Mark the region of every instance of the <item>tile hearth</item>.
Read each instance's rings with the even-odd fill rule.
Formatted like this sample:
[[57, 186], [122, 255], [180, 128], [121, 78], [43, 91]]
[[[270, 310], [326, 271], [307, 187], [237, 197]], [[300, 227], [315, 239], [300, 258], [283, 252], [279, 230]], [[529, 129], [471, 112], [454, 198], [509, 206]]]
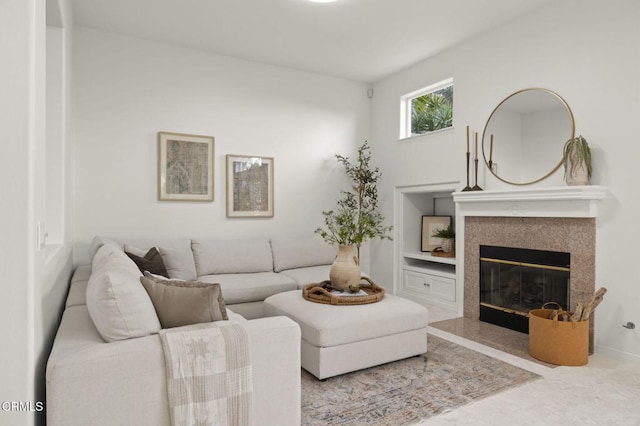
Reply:
[[429, 326], [484, 345], [518, 357], [550, 367], [556, 367], [550, 364], [537, 360], [530, 355], [528, 349], [528, 335], [520, 332], [477, 320], [462, 317], [458, 318], [450, 319], [430, 323]]

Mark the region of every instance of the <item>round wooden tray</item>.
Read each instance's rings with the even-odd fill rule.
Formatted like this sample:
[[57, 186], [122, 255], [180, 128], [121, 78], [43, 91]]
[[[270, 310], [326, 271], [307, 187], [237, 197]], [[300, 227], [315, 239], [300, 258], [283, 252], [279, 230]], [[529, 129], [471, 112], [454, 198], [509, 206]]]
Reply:
[[303, 298], [311, 302], [334, 305], [357, 305], [374, 303], [380, 301], [384, 296], [385, 291], [368, 278], [361, 278], [370, 284], [360, 284], [360, 289], [368, 294], [365, 296], [341, 296], [333, 294], [324, 287], [330, 287], [330, 281], [324, 281], [320, 283], [307, 285], [302, 290], [302, 294]]
[[455, 251], [449, 252], [445, 252], [439, 247], [435, 249], [431, 252], [432, 257], [433, 256], [439, 257], [443, 257], [454, 258], [455, 256]]

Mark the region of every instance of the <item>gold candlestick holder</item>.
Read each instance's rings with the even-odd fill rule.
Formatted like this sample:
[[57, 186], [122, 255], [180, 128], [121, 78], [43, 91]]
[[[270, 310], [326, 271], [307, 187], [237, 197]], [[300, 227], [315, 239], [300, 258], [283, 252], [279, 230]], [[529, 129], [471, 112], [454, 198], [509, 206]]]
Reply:
[[472, 191], [472, 189], [469, 184], [469, 180], [470, 162], [470, 153], [468, 150], [466, 153], [466, 186], [461, 190], [464, 192], [468, 191]]
[[483, 189], [477, 184], [478, 180], [478, 158], [474, 159], [475, 171], [475, 181], [474, 179], [475, 184], [471, 189], [471, 191], [482, 191]]

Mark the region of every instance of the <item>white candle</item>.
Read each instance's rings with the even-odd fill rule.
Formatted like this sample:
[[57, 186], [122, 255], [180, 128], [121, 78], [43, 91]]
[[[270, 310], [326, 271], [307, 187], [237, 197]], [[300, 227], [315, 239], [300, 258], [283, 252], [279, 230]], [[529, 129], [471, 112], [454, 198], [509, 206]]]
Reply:
[[476, 131], [474, 136], [475, 140], [475, 143], [474, 141], [475, 149], [475, 159], [478, 159], [478, 134]]

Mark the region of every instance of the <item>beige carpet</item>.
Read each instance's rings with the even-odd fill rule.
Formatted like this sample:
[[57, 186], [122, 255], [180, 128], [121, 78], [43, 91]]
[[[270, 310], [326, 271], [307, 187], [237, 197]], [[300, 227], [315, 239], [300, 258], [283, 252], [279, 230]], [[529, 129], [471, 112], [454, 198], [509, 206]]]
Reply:
[[320, 381], [303, 370], [302, 377], [302, 426], [336, 425], [382, 425], [395, 426], [408, 425], [455, 408], [540, 377], [535, 374], [429, 334], [427, 354]]

